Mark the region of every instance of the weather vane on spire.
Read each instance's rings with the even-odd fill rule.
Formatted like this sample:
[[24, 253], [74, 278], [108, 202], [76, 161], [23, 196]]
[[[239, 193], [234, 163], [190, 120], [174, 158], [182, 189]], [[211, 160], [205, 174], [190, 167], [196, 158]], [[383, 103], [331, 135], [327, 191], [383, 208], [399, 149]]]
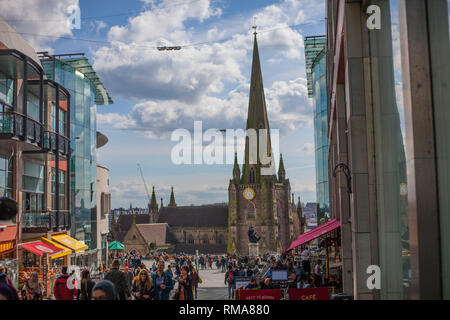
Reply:
[[254, 22], [252, 27], [254, 30], [254, 34], [256, 35], [257, 34], [256, 30], [257, 28], [256, 21], [257, 17], [255, 15], [253, 18]]

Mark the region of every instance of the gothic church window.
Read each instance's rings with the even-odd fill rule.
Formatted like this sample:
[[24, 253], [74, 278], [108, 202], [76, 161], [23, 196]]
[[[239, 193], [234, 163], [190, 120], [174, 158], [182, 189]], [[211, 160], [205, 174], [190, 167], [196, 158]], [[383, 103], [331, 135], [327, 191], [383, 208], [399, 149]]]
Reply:
[[254, 168], [252, 168], [250, 169], [249, 178], [249, 183], [251, 184], [255, 184], [255, 173]]

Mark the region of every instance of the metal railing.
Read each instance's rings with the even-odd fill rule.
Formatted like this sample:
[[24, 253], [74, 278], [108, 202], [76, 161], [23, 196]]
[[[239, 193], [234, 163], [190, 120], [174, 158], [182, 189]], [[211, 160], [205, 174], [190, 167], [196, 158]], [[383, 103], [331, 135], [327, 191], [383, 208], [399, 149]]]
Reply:
[[51, 210], [37, 210], [33, 211], [31, 210], [27, 210], [22, 212], [22, 229], [34, 229], [36, 228], [50, 230], [56, 228], [60, 228], [65, 230], [70, 227], [70, 210], [61, 210], [57, 211]]
[[44, 133], [43, 148], [53, 152], [57, 152], [57, 149], [61, 154], [66, 155], [68, 155], [70, 150], [70, 140], [66, 136], [59, 134], [59, 146], [57, 146], [56, 138], [58, 134], [56, 132], [50, 131], [45, 131]]
[[[0, 105], [1, 109], [0, 114], [0, 134], [6, 135], [5, 134], [20, 138], [24, 140], [28, 139], [31, 142], [36, 144], [41, 145], [42, 137], [43, 124], [36, 120], [30, 117], [14, 111], [12, 106], [0, 100]], [[26, 123], [26, 132], [24, 132], [24, 123]]]

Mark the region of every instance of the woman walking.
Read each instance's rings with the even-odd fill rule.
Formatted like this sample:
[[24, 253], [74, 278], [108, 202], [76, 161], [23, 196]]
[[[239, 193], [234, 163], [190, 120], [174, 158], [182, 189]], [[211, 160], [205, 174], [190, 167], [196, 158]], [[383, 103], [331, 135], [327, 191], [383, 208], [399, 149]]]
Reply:
[[90, 278], [90, 274], [89, 270], [86, 269], [82, 271], [81, 276], [81, 287], [79, 291], [78, 289], [78, 295], [77, 299], [80, 300], [91, 300], [92, 296], [92, 290], [95, 285], [95, 282]]
[[179, 279], [178, 280], [179, 285], [175, 295], [174, 298], [176, 300], [193, 300], [192, 281], [191, 277], [188, 276], [189, 270], [190, 269], [186, 266], [182, 266], [181, 269], [181, 275]]
[[26, 282], [22, 290], [22, 296], [23, 300], [42, 300], [43, 296], [43, 287], [39, 279], [38, 274], [37, 272], [32, 272], [29, 278]]
[[136, 300], [151, 300], [153, 297], [153, 284], [152, 279], [149, 275], [148, 271], [144, 269], [142, 269], [139, 274], [133, 281], [132, 289], [132, 293]]

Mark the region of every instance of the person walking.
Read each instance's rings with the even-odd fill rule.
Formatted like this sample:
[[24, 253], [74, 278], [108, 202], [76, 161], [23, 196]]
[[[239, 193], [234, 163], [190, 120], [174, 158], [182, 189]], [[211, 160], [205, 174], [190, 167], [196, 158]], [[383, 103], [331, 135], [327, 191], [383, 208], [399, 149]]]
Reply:
[[65, 266], [61, 268], [61, 274], [57, 279], [55, 282], [54, 288], [53, 292], [56, 299], [57, 300], [74, 300], [75, 297], [77, 297], [77, 291], [78, 291], [73, 281], [70, 285], [71, 288], [69, 288], [69, 279], [68, 268], [69, 267]]
[[301, 259], [303, 271], [307, 275], [309, 275], [311, 273], [310, 254], [309, 250], [306, 247], [301, 253]]
[[22, 289], [22, 296], [23, 300], [42, 300], [43, 296], [43, 287], [40, 281], [39, 280], [38, 273], [36, 272], [32, 272], [29, 278], [26, 280], [24, 285]]
[[6, 273], [5, 268], [4, 270], [5, 266], [4, 268], [0, 269], [0, 300], [19, 300], [19, 297], [15, 288], [10, 282]]
[[197, 294], [198, 284], [201, 283], [202, 283], [202, 279], [199, 277], [198, 273], [192, 265], [190, 269], [190, 274], [192, 281], [193, 292], [195, 296], [195, 299], [197, 299]]
[[164, 271], [165, 267], [165, 263], [162, 259], [158, 263], [156, 272], [151, 275], [155, 292], [155, 300], [169, 300], [169, 296], [170, 292], [173, 288], [174, 284], [173, 285], [172, 277], [168, 273]]
[[187, 266], [182, 266], [181, 271], [181, 275], [179, 279], [178, 280], [178, 288], [175, 294], [174, 299], [175, 300], [193, 300], [193, 294], [192, 281], [191, 276], [190, 278], [188, 274], [189, 272], [189, 267]]
[[92, 290], [95, 285], [95, 282], [90, 278], [90, 274], [89, 270], [86, 269], [82, 271], [81, 276], [81, 281], [80, 290], [78, 290], [77, 300], [91, 300], [92, 296]]
[[321, 287], [322, 285], [322, 270], [321, 261], [322, 260], [318, 259], [314, 267], [314, 283], [315, 287]]
[[228, 299], [230, 299], [233, 297], [234, 293], [234, 284], [235, 280], [233, 268], [230, 265], [229, 268], [226, 274], [225, 275], [225, 284], [228, 284]]
[[105, 280], [108, 280], [112, 282], [115, 286], [120, 298], [120, 300], [129, 300], [131, 299], [131, 295], [130, 288], [127, 283], [127, 279], [125, 273], [123, 273], [120, 269], [120, 263], [118, 259], [114, 260], [112, 264], [112, 268], [105, 276]]
[[92, 300], [120, 300], [120, 298], [115, 286], [111, 281], [107, 280], [102, 280], [96, 284], [92, 290]]
[[152, 278], [150, 276], [148, 272], [148, 271], [143, 269], [135, 279], [134, 279], [132, 287], [132, 293], [135, 299], [138, 300], [150, 300], [154, 297], [153, 291], [154, 291]]
[[132, 283], [134, 278], [134, 274], [131, 272], [127, 266], [125, 266], [124, 271], [126, 277], [127, 283], [131, 291]]

